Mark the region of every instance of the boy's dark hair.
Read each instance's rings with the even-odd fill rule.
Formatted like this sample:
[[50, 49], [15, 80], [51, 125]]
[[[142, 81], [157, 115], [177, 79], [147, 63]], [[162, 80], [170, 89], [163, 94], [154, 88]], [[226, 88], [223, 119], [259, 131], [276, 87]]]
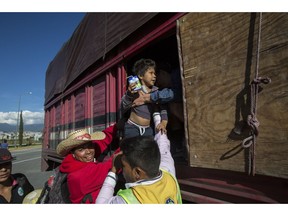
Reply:
[[150, 68], [156, 69], [156, 65], [155, 61], [154, 61], [150, 59], [145, 59], [143, 58], [135, 62], [134, 66], [133, 67], [132, 71], [134, 75], [143, 76], [144, 76], [145, 72]]
[[120, 148], [125, 156], [126, 160], [132, 168], [137, 167], [135, 166], [139, 167], [144, 170], [149, 177], [150, 178], [156, 177], [159, 173], [160, 159], [160, 153], [158, 145], [155, 140], [153, 136], [136, 136], [138, 137], [124, 138], [120, 144]]

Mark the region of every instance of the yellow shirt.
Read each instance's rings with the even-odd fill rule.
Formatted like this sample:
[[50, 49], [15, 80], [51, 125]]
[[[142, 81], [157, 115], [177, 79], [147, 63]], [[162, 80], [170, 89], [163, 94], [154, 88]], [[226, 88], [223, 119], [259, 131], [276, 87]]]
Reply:
[[123, 198], [128, 204], [138, 203], [149, 204], [181, 204], [182, 202], [181, 195], [178, 183], [174, 176], [167, 172], [162, 169], [162, 174], [157, 180], [152, 180], [151, 184], [140, 184], [124, 190], [120, 190], [117, 194]]

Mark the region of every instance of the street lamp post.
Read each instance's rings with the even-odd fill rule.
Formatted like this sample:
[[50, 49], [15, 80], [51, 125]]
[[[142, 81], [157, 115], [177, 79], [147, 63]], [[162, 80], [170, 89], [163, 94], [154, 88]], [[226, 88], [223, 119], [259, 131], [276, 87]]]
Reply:
[[[19, 126], [20, 112], [21, 97], [25, 94], [22, 94], [19, 96], [18, 106], [17, 119], [16, 132], [14, 141], [14, 145], [15, 149], [17, 147], [16, 145], [16, 141], [18, 137], [19, 131]], [[27, 92], [26, 94], [32, 95], [31, 94], [33, 93], [31, 92]]]

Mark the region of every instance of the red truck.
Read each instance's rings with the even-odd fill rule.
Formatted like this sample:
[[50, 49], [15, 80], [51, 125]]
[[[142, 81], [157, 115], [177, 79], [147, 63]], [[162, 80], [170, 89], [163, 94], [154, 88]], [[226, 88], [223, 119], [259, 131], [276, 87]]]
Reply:
[[[61, 164], [62, 158], [55, 153], [56, 145], [66, 137], [69, 132], [77, 129], [86, 128], [91, 132], [102, 129], [118, 121], [120, 117], [120, 101], [127, 87], [127, 78], [131, 73], [132, 64], [140, 58], [150, 58], [158, 62], [167, 62], [176, 72], [180, 82], [172, 82], [181, 89], [182, 97], [177, 102], [175, 110], [171, 105], [168, 127], [171, 139], [177, 137], [182, 155], [174, 147], [173, 154], [176, 167], [176, 171], [184, 202], [201, 203], [288, 203], [288, 117], [287, 113], [288, 101], [288, 13], [87, 13], [70, 38], [63, 46], [48, 67], [46, 72], [45, 101], [45, 115], [44, 138], [42, 153], [42, 170], [50, 170]], [[177, 125], [173, 120], [178, 118]]]

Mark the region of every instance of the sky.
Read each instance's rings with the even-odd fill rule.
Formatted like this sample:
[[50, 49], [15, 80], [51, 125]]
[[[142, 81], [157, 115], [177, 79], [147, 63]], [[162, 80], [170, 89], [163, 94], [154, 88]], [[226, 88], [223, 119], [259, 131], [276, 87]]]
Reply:
[[1, 12], [0, 15], [0, 103], [0, 123], [16, 124], [20, 100], [20, 110], [23, 110], [23, 119], [25, 124], [44, 123], [44, 106], [45, 84], [45, 74], [48, 66], [62, 46], [70, 37], [86, 13], [70, 13], [66, 12], [58, 13], [50, 13], [6, 12]]

